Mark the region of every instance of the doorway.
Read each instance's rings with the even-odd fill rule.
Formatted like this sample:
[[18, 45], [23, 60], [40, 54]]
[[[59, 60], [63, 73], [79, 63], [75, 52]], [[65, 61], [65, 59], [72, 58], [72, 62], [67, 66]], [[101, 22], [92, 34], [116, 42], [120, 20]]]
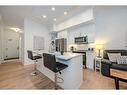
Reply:
[[4, 33], [4, 60], [10, 60], [15, 59], [19, 59], [19, 46], [20, 34], [17, 32], [10, 30], [5, 30]]

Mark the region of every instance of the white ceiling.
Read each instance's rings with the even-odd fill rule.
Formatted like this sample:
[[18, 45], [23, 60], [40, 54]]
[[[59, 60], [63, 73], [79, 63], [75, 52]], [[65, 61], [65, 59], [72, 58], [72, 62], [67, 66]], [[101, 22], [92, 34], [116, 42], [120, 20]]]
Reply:
[[[24, 18], [26, 17], [30, 17], [35, 19], [48, 26], [50, 26], [54, 24], [55, 23], [59, 23], [67, 19], [71, 18], [71, 17], [80, 13], [86, 10], [86, 9], [90, 7], [91, 6], [0, 6], [0, 15], [2, 15], [3, 23], [4, 21], [5, 26], [13, 27], [17, 27], [22, 28], [24, 23]], [[51, 11], [51, 8], [54, 7], [57, 9], [55, 11]], [[66, 12], [67, 10], [68, 14], [66, 16], [63, 14], [65, 10]], [[44, 19], [43, 19], [42, 15], [46, 15], [48, 17]], [[54, 19], [52, 18], [56, 18], [57, 20], [56, 22], [52, 20]]]

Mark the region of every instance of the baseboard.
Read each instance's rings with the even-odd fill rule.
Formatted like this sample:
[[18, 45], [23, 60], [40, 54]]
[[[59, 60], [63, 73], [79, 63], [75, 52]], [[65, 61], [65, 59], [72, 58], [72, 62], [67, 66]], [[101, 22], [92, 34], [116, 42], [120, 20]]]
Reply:
[[6, 60], [17, 59], [19, 59], [19, 57], [15, 57], [13, 58], [8, 58], [3, 60]]
[[21, 63], [25, 66], [35, 64], [33, 63]]

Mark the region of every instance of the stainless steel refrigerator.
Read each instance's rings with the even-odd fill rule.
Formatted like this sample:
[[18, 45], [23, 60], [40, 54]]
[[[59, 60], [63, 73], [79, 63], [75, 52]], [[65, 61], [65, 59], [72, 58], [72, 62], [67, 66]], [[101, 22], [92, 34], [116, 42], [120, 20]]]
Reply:
[[60, 39], [56, 39], [55, 41], [56, 51], [58, 52], [62, 52], [60, 51], [66, 52], [67, 50], [67, 39], [66, 38], [62, 38]]

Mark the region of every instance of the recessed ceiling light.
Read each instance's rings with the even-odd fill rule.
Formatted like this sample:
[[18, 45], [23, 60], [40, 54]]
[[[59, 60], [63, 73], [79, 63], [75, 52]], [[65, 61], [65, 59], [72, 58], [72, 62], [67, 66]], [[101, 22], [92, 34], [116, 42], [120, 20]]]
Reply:
[[14, 27], [10, 28], [12, 30], [16, 32], [18, 32], [22, 30], [19, 28], [12, 28]]
[[51, 10], [54, 11], [55, 11], [55, 7], [52, 7]]
[[55, 21], [56, 21], [56, 18], [52, 19]]
[[67, 15], [67, 12], [65, 10], [64, 15]]
[[43, 18], [47, 18], [47, 16], [45, 15], [43, 15]]

